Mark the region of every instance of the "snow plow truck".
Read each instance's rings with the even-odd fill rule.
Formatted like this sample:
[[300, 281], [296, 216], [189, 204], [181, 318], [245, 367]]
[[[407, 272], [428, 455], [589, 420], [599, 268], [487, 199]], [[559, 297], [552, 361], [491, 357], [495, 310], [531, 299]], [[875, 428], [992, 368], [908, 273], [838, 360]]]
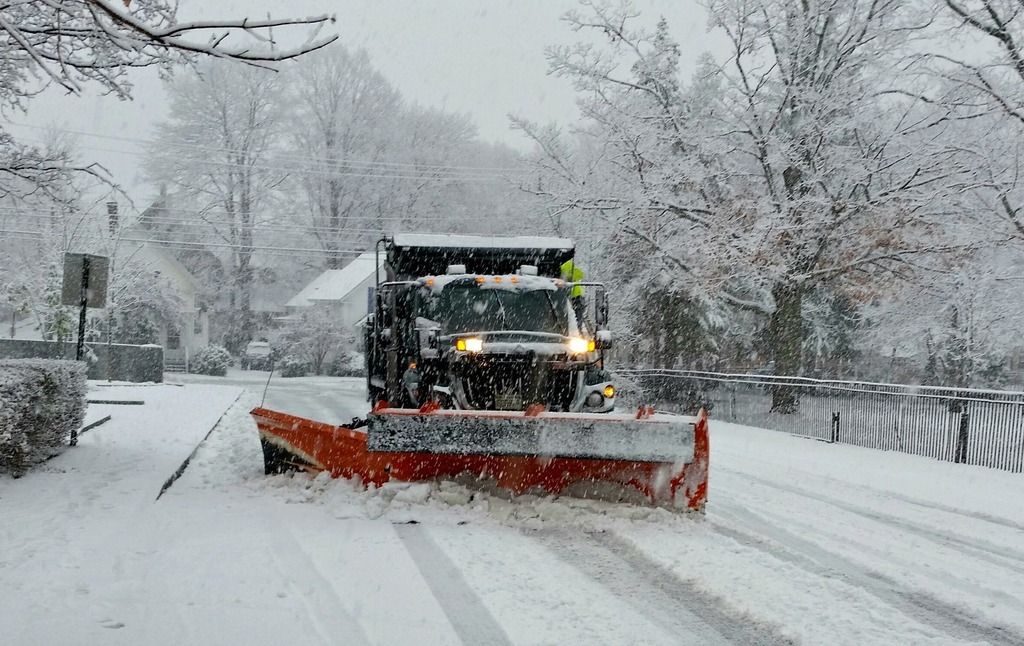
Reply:
[[616, 412], [616, 386], [605, 362], [612, 347], [606, 291], [601, 283], [564, 280], [564, 266], [573, 264], [574, 242], [561, 238], [394, 235], [377, 243], [378, 276], [364, 327], [367, 391], [372, 408], [367, 417], [339, 426], [262, 408], [254, 408], [267, 474], [299, 469], [358, 479], [367, 487], [390, 482], [455, 478], [507, 490], [513, 494], [546, 493], [644, 503], [690, 511], [702, 511], [707, 496], [708, 434], [706, 413], [691, 417], [659, 413], [646, 405], [628, 413]]

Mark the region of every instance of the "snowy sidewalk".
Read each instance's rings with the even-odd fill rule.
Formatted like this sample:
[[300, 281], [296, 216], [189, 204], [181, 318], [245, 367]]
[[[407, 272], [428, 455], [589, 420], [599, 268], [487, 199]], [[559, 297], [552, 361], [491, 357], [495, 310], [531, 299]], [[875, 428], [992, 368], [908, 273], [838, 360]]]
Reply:
[[126, 605], [136, 604], [143, 612], [160, 612], [155, 608], [144, 608], [147, 601], [141, 592], [146, 580], [133, 579], [130, 572], [143, 562], [157, 567], [165, 541], [140, 538], [167, 529], [153, 505], [161, 487], [241, 393], [241, 389], [205, 386], [189, 388], [161, 385], [101, 388], [91, 383], [89, 399], [144, 400], [145, 405], [93, 406], [88, 418], [110, 414], [111, 420], [81, 436], [78, 445], [19, 479], [0, 478], [0, 587], [4, 592], [4, 603], [0, 605], [0, 623], [4, 628], [5, 643], [85, 644], [114, 642], [123, 622], [119, 617]]

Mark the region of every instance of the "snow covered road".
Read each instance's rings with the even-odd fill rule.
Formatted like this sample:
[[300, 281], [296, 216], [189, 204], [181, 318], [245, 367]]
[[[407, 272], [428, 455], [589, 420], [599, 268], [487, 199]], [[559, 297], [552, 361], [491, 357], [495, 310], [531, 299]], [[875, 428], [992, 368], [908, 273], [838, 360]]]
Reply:
[[[304, 642], [342, 644], [778, 644], [1024, 644], [1024, 478], [1013, 474], [813, 441], [774, 432], [713, 422], [710, 502], [704, 519], [617, 504], [524, 496], [514, 502], [451, 483], [388, 486], [368, 493], [348, 482], [302, 476], [264, 477], [254, 426], [246, 413], [263, 393], [242, 395], [198, 450], [181, 478], [156, 502], [159, 488], [239, 394], [239, 388], [191, 384], [142, 388], [147, 406], [117, 408], [111, 421], [84, 435], [79, 446], [18, 481], [0, 476], [0, 624], [12, 644], [271, 644]], [[345, 406], [364, 406], [344, 379], [331, 386]], [[331, 406], [313, 393], [296, 399], [308, 408]], [[323, 384], [284, 383], [293, 391], [322, 391]], [[342, 420], [361, 410], [333, 411]]]
[[229, 368], [227, 377], [214, 377], [191, 374], [167, 374], [167, 382], [191, 385], [228, 385], [246, 389], [259, 397], [257, 401], [269, 408], [306, 418], [337, 424], [349, 422], [353, 417], [365, 415], [369, 408], [366, 399], [365, 378], [304, 377], [298, 378], [281, 378], [277, 372], [268, 382], [268, 371], [243, 371]]

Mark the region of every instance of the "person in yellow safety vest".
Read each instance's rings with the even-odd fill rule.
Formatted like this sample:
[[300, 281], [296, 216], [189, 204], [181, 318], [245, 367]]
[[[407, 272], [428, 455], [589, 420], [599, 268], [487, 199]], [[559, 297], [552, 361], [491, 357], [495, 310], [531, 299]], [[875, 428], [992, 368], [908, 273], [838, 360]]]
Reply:
[[[583, 286], [576, 285], [571, 288], [571, 300], [574, 312], [575, 312], [579, 328], [582, 330], [585, 321], [586, 303], [584, 297]], [[582, 270], [577, 266], [572, 259], [563, 263], [560, 267], [561, 279], [567, 282], [574, 283], [583, 281], [584, 275]]]
[[[571, 283], [580, 282], [584, 279], [583, 271], [575, 264], [573, 260], [568, 260], [560, 266], [561, 275], [561, 279]], [[575, 298], [583, 296], [583, 286], [574, 286], [571, 293], [571, 297]]]

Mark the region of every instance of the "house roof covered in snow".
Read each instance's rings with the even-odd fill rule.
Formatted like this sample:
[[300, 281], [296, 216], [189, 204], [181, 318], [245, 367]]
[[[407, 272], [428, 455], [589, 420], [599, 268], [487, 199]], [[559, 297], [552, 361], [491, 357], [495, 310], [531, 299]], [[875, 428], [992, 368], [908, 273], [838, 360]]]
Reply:
[[[338, 301], [343, 299], [367, 280], [372, 280], [376, 261], [376, 252], [368, 252], [360, 255], [345, 267], [339, 270], [326, 270], [286, 303], [287, 307], [308, 307], [320, 301]], [[384, 280], [383, 271], [381, 271], [381, 280]]]

